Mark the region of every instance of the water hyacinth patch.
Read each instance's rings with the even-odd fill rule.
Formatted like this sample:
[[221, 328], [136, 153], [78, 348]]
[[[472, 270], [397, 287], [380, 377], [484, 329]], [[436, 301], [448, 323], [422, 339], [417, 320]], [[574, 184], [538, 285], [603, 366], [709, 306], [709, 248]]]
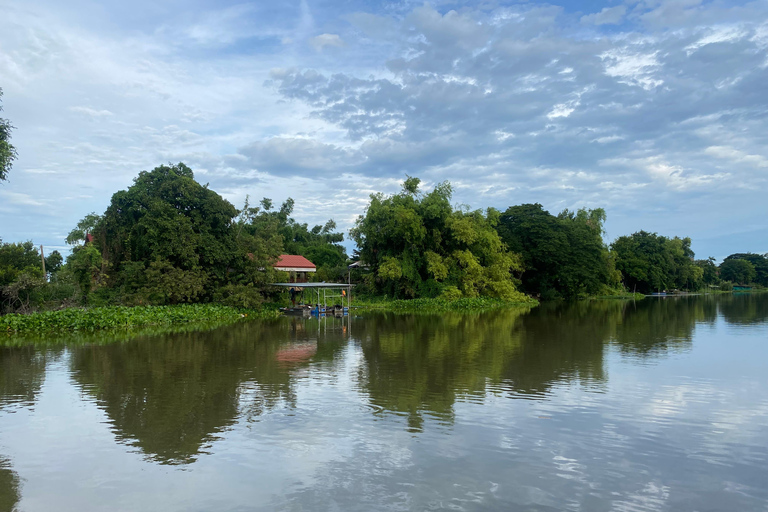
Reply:
[[188, 305], [164, 306], [140, 306], [134, 307], [114, 306], [83, 309], [73, 308], [55, 311], [40, 312], [27, 315], [11, 314], [0, 317], [0, 332], [22, 333], [27, 332], [88, 331], [107, 329], [122, 329], [150, 325], [169, 325], [194, 322], [233, 322], [247, 319], [274, 318], [280, 314], [276, 309], [266, 307], [259, 310], [248, 310], [213, 304], [192, 304]]

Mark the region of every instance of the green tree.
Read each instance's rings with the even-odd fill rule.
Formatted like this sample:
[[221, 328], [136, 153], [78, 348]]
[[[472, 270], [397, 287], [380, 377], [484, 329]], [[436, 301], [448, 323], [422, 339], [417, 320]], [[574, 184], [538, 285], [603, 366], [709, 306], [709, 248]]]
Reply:
[[755, 267], [753, 264], [745, 259], [727, 259], [723, 261], [720, 266], [720, 275], [723, 280], [739, 284], [746, 284], [753, 283], [757, 275]]
[[373, 194], [364, 215], [360, 216], [350, 234], [357, 245], [360, 257], [374, 271], [373, 291], [396, 297], [433, 297], [441, 295], [474, 297], [482, 295], [512, 300], [521, 300], [525, 297], [516, 290], [511, 271], [521, 271], [521, 261], [518, 255], [507, 251], [495, 229], [499, 212], [462, 209], [454, 209], [450, 203], [452, 188], [448, 182], [440, 183], [429, 193], [423, 194], [418, 190], [419, 178], [407, 177], [400, 193], [392, 196]]
[[[109, 207], [93, 228], [97, 243], [113, 275], [113, 286], [127, 285], [128, 274], [135, 274], [136, 267], [127, 264], [140, 262], [148, 272], [152, 262], [161, 261], [164, 269], [166, 263], [175, 269], [186, 272], [185, 276], [198, 275], [206, 285], [205, 294], [193, 293], [195, 297], [210, 296], [213, 288], [228, 283], [230, 269], [239, 255], [233, 223], [238, 212], [230, 203], [213, 191], [195, 181], [193, 171], [183, 163], [175, 165], [160, 166], [150, 171], [141, 172], [132, 186], [113, 195]], [[73, 240], [79, 240], [95, 218], [92, 214], [85, 218], [71, 234]], [[149, 285], [156, 284], [148, 278]]]
[[745, 260], [752, 264], [755, 270], [755, 276], [753, 279], [755, 283], [768, 287], [768, 256], [754, 253], [738, 253], [727, 256], [724, 261], [737, 260]]
[[46, 271], [50, 274], [55, 274], [62, 268], [62, 264], [64, 259], [58, 250], [53, 250], [45, 259], [45, 265]]
[[596, 294], [604, 287], [615, 283], [615, 272], [610, 254], [602, 238], [605, 213], [603, 209], [570, 211], [566, 209], [556, 217], [544, 210], [541, 204], [525, 204], [509, 207], [499, 218], [498, 233], [511, 250], [522, 254], [525, 271], [522, 275], [523, 289], [529, 293], [541, 294], [545, 298], [563, 297], [568, 298]]
[[[7, 180], [7, 177], [12, 167], [13, 162], [17, 157], [17, 152], [14, 146], [10, 144], [11, 132], [13, 127], [7, 119], [0, 118], [0, 181]], [[0, 113], [3, 110], [1, 101], [2, 97], [2, 89], [0, 89]]]
[[10, 284], [16, 280], [21, 274], [28, 274], [36, 277], [43, 278], [42, 273], [40, 255], [37, 249], [31, 241], [17, 243], [0, 243], [0, 286], [5, 286]]
[[86, 235], [94, 233], [97, 225], [102, 219], [102, 217], [94, 212], [91, 212], [78, 222], [75, 228], [70, 232], [66, 238], [66, 243], [70, 245], [81, 245], [85, 243]]
[[719, 272], [718, 267], [715, 263], [715, 257], [709, 257], [708, 259], [702, 260], [695, 260], [695, 264], [702, 269], [702, 282], [706, 285], [715, 285], [720, 282]]
[[616, 268], [621, 272], [626, 288], [643, 293], [672, 289], [683, 289], [696, 290], [702, 285], [703, 269], [695, 264], [690, 238], [667, 238], [654, 233], [640, 231], [628, 236], [619, 237], [611, 246], [616, 259]]
[[101, 253], [96, 246], [92, 244], [88, 244], [75, 250], [67, 259], [67, 268], [73, 275], [80, 290], [83, 303], [88, 305], [88, 300], [91, 292], [101, 285], [106, 277], [104, 274], [104, 263]]

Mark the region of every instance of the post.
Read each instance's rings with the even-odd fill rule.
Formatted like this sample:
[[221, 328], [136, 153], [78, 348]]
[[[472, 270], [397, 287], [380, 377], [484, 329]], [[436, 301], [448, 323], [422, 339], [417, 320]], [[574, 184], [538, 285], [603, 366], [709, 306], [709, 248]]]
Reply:
[[41, 260], [42, 266], [43, 276], [46, 281], [47, 281], [47, 277], [45, 265], [44, 253], [43, 249], [43, 245], [41, 243], [40, 248]]

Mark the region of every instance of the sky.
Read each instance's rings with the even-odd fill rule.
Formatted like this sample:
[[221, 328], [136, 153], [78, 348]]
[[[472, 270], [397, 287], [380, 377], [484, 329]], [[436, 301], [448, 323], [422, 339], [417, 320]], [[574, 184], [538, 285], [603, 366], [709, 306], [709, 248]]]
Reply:
[[477, 1], [387, 2], [307, 0], [274, 2], [184, 1], [0, 0], [0, 84], [4, 117], [15, 125], [12, 141], [19, 154], [7, 182], [0, 183], [0, 237], [6, 242], [29, 240], [62, 251], [67, 233], [89, 212], [103, 213], [115, 191], [127, 188], [139, 172], [167, 163], [185, 162], [197, 177], [238, 207], [268, 196], [277, 204], [292, 196], [296, 203], [294, 218], [314, 226], [333, 218], [341, 230], [350, 229], [374, 192], [396, 193], [406, 175], [418, 176], [425, 190], [447, 179], [454, 186], [453, 202], [475, 209], [539, 202], [554, 215], [564, 209], [603, 208], [607, 211], [606, 241], [641, 230], [691, 238], [697, 258], [722, 258], [734, 252], [768, 253], [768, 1], [657, 0], [529, 2]]

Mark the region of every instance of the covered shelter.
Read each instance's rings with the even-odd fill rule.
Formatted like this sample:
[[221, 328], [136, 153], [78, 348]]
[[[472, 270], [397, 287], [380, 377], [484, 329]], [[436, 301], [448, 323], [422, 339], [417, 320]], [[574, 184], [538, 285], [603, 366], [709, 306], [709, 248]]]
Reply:
[[[325, 313], [335, 309], [334, 307], [338, 304], [343, 312], [348, 311], [351, 303], [351, 283], [292, 283], [271, 283], [272, 286], [281, 287], [301, 291], [310, 290], [314, 295], [316, 300], [310, 309], [311, 312], [317, 314]], [[330, 307], [328, 304], [329, 300], [331, 303]], [[338, 301], [333, 299], [339, 299]]]

